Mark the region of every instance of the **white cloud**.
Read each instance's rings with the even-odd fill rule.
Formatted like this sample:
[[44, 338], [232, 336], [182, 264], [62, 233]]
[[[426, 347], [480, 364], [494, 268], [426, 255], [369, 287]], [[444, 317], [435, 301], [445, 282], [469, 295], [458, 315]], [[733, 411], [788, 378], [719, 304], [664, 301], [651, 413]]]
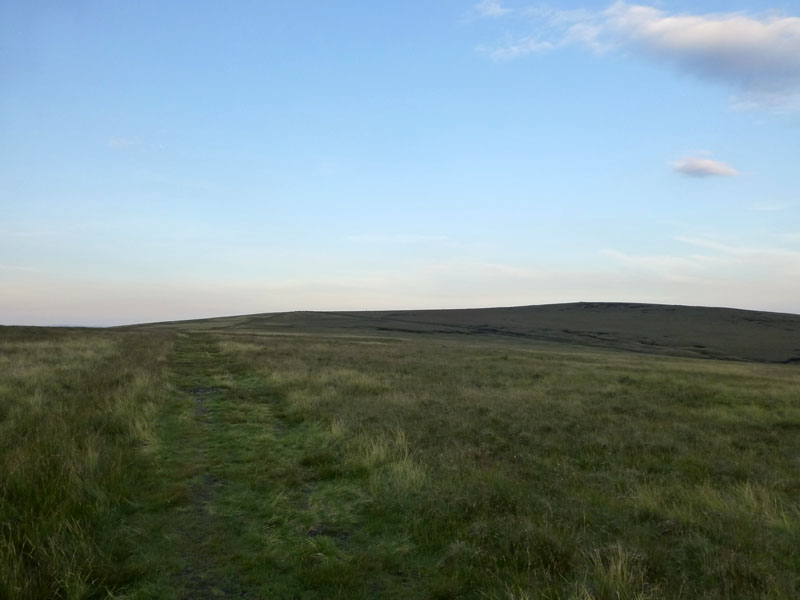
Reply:
[[654, 8], [617, 2], [605, 12], [605, 29], [623, 42], [634, 44], [653, 57], [673, 62], [681, 68], [701, 76], [729, 84], [751, 97], [800, 92], [800, 18], [771, 16], [758, 18], [736, 13], [700, 15], [671, 15]]
[[647, 286], [646, 294], [657, 295], [656, 302], [726, 306], [800, 313], [800, 306], [796, 299], [800, 297], [800, 252], [780, 248], [732, 245], [702, 238], [680, 237], [676, 240], [688, 246], [702, 249], [702, 254], [691, 252], [653, 255], [631, 254], [612, 249], [602, 252], [617, 263], [630, 279]]
[[[742, 108], [760, 106], [788, 110], [800, 108], [800, 17], [770, 15], [756, 16], [740, 13], [672, 14], [654, 7], [618, 1], [603, 11], [562, 11], [546, 8], [530, 9], [523, 14], [533, 19], [536, 29], [524, 39], [504, 47], [515, 47], [528, 40], [528, 46], [540, 48], [580, 44], [597, 51], [619, 48], [631, 48], [651, 59], [666, 63], [705, 79], [722, 83], [736, 90], [735, 105]], [[500, 58], [516, 58], [532, 52], [500, 52]]]
[[679, 236], [675, 240], [685, 245], [702, 249], [703, 254], [694, 253], [680, 254], [646, 255], [629, 254], [613, 249], [604, 250], [603, 254], [628, 267], [644, 271], [666, 280], [681, 281], [708, 281], [713, 278], [736, 280], [742, 283], [762, 280], [768, 287], [779, 281], [792, 281], [795, 288], [800, 285], [800, 252], [782, 248], [751, 246], [737, 246], [703, 238]]
[[477, 3], [474, 7], [475, 12], [481, 17], [487, 17], [494, 18], [503, 16], [512, 11], [505, 7], [497, 0], [483, 0]]
[[16, 231], [0, 230], [0, 234], [4, 237], [27, 238], [34, 238], [54, 236], [59, 235], [60, 232], [48, 230], [22, 230]]
[[800, 251], [778, 248], [767, 247], [735, 246], [701, 238], [680, 236], [675, 238], [682, 243], [713, 250], [728, 256], [734, 257], [741, 262], [758, 262], [762, 264], [768, 262], [773, 265], [782, 265], [798, 271], [800, 277]]
[[411, 234], [359, 234], [346, 237], [347, 241], [355, 243], [366, 244], [422, 244], [429, 243], [444, 242], [449, 239], [445, 236]]
[[141, 144], [141, 140], [137, 137], [114, 137], [107, 140], [107, 146], [111, 149], [117, 150], [130, 148], [138, 146]]
[[546, 41], [542, 41], [535, 37], [525, 37], [497, 47], [491, 47], [481, 46], [477, 49], [482, 53], [486, 54], [494, 60], [510, 60], [531, 54], [551, 50], [553, 47], [552, 43]]
[[751, 210], [763, 212], [773, 212], [785, 210], [789, 208], [790, 204], [785, 203], [767, 202], [757, 202], [750, 206]]
[[602, 253], [628, 268], [647, 273], [652, 276], [668, 281], [688, 283], [693, 282], [697, 283], [705, 280], [708, 276], [709, 269], [727, 261], [716, 257], [696, 254], [684, 256], [664, 254], [660, 255], [638, 255], [625, 253], [614, 249], [605, 249]]
[[595, 16], [595, 12], [585, 9], [555, 9], [549, 6], [541, 5], [540, 6], [530, 7], [521, 12], [525, 17], [548, 22], [554, 25], [561, 24], [569, 25], [573, 23], [587, 22], [592, 20]]
[[672, 163], [672, 168], [677, 172], [687, 176], [696, 177], [725, 176], [733, 176], [738, 175], [737, 171], [725, 163], [707, 158], [695, 157], [686, 157]]

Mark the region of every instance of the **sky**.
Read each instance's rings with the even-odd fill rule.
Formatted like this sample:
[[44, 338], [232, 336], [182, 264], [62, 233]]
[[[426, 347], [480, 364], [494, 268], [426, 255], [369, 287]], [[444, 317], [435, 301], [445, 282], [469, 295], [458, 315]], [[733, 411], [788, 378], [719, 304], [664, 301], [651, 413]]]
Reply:
[[517, 1], [211, 1], [34, 0], [0, 3], [0, 324], [106, 325], [290, 310], [345, 310], [505, 306], [580, 301], [625, 301], [732, 307], [800, 313], [800, 0], [614, 2], [592, 0], [544, 3]]

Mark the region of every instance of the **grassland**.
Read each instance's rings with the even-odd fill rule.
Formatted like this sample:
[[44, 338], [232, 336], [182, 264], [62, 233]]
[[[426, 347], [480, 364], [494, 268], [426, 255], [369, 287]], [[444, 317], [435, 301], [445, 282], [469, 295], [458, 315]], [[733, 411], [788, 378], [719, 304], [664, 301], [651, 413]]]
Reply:
[[124, 526], [126, 515], [134, 511], [138, 479], [152, 468], [152, 456], [158, 443], [154, 431], [166, 389], [166, 358], [172, 345], [171, 334], [118, 333], [24, 328], [0, 328], [0, 598], [81, 598], [104, 595], [105, 590], [122, 586], [138, 575], [125, 564], [134, 548], [132, 532]]
[[511, 336], [465, 336], [282, 332], [223, 327], [214, 322], [125, 331], [0, 330], [0, 532], [0, 596], [10, 598], [446, 598], [507, 599], [798, 598], [800, 591], [800, 375], [797, 366], [659, 356], [552, 344], [522, 344]]

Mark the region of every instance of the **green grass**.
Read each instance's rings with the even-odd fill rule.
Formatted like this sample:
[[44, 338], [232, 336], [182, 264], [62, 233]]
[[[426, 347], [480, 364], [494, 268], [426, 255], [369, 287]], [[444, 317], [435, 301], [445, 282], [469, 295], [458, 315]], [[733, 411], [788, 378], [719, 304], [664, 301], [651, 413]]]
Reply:
[[[37, 581], [36, 587], [5, 586], [5, 597], [228, 598], [445, 598], [506, 599], [797, 598], [800, 594], [800, 374], [796, 367], [611, 353], [535, 350], [513, 344], [365, 337], [246, 335], [238, 332], [155, 332], [64, 332], [42, 340], [1, 337], [2, 359], [18, 366], [0, 370], [1, 467], [16, 483], [3, 486], [3, 534], [15, 550], [0, 555], [0, 574], [17, 573], [15, 581]], [[74, 499], [60, 513], [48, 495]], [[59, 457], [40, 467], [40, 456]], [[92, 460], [111, 466], [92, 471]], [[50, 423], [40, 436], [36, 423]], [[76, 393], [61, 389], [70, 380]]]
[[0, 339], [0, 598], [73, 598], [104, 597], [106, 588], [122, 586], [142, 575], [127, 568], [131, 537], [124, 524], [126, 515], [135, 508], [131, 501], [140, 472], [148, 469], [159, 442], [154, 435], [155, 416], [165, 392], [163, 375], [171, 334], [115, 333], [60, 330], [3, 329]]

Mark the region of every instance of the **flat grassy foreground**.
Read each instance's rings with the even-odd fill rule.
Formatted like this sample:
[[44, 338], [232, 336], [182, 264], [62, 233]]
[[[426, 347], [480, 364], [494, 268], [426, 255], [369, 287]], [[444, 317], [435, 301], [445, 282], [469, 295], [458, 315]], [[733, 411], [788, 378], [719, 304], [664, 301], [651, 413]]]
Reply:
[[799, 598], [800, 594], [800, 372], [795, 365], [765, 365], [606, 352], [555, 352], [493, 342], [474, 343], [369, 337], [257, 335], [173, 331], [56, 331], [0, 329], [0, 598], [287, 598], [429, 598], [522, 599]]

